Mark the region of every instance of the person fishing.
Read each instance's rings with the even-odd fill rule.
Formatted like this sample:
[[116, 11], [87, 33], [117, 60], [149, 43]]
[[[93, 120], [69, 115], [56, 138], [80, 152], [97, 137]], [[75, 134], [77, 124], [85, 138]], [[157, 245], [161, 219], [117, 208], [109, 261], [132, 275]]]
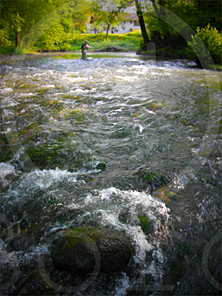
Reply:
[[93, 46], [89, 46], [88, 43], [87, 39], [84, 44], [83, 43], [81, 47], [82, 53], [82, 59], [86, 59], [87, 57], [87, 51], [89, 48], [93, 48]]

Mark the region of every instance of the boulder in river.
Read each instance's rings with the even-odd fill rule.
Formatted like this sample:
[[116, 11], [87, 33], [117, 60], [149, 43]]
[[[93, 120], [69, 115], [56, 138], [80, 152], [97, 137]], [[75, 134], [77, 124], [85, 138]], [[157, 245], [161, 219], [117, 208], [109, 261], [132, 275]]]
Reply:
[[130, 239], [123, 234], [123, 233], [112, 230], [92, 228], [77, 228], [73, 230], [69, 230], [65, 235], [54, 242], [52, 253], [52, 258], [56, 267], [60, 269], [68, 270], [73, 273], [81, 275], [93, 272], [97, 269], [97, 271], [101, 271], [109, 273], [122, 271], [129, 263], [134, 250]]

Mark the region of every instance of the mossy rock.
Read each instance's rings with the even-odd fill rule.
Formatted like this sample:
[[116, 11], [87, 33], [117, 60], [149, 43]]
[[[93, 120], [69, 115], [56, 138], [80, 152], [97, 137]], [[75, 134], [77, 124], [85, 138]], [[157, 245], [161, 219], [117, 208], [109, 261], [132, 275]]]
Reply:
[[142, 169], [135, 173], [134, 172], [135, 180], [134, 182], [138, 182], [136, 183], [140, 184], [140, 188], [147, 190], [147, 187], [151, 193], [152, 194], [154, 190], [158, 190], [160, 187], [164, 186], [170, 181], [169, 176], [168, 177], [165, 173], [155, 172], [149, 172], [144, 169]]
[[151, 221], [148, 217], [139, 215], [138, 217], [140, 222], [140, 225], [142, 229], [145, 234], [150, 234], [152, 232], [153, 228], [153, 221]]
[[133, 252], [133, 247], [129, 238], [124, 235], [123, 233], [112, 230], [92, 228], [80, 228], [69, 230], [65, 235], [54, 242], [52, 252], [52, 258], [56, 267], [60, 269], [68, 270], [75, 274], [81, 275], [94, 272], [96, 268], [100, 271], [108, 273], [123, 271], [129, 263]]

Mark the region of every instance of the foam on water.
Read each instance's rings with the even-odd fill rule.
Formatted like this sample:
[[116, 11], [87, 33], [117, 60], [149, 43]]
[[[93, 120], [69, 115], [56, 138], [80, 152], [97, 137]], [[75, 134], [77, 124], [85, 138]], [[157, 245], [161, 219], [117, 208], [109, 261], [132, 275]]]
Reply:
[[[156, 278], [160, 279], [162, 274], [162, 266], [165, 261], [163, 253], [157, 242], [155, 237], [149, 236], [146, 235], [141, 227], [139, 218], [140, 216], [145, 217], [151, 222], [155, 233], [159, 228], [163, 222], [166, 224], [169, 219], [169, 210], [164, 203], [144, 192], [132, 191], [123, 191], [113, 187], [89, 193], [83, 201], [81, 201], [81, 208], [85, 215], [78, 215], [77, 219], [73, 222], [74, 224], [85, 225], [95, 224], [103, 228], [112, 228], [120, 231], [124, 231], [131, 239], [135, 247], [136, 252], [134, 256], [134, 263], [140, 266], [140, 271], [145, 275], [152, 275], [156, 280]], [[76, 199], [66, 207], [73, 210], [77, 208]], [[152, 254], [152, 260], [151, 261], [146, 258], [148, 253]]]
[[19, 96], [17, 97], [21, 98], [26, 97], [35, 96], [36, 94], [32, 92], [27, 92], [29, 93], [23, 93], [19, 94]]
[[1, 102], [1, 107], [3, 108], [15, 106], [18, 104], [14, 99], [10, 98], [6, 97], [8, 98], [4, 98]]
[[4, 163], [0, 163], [0, 189], [4, 189], [8, 187], [11, 181], [16, 175], [15, 169], [12, 165]]
[[29, 190], [30, 187], [46, 190], [54, 185], [55, 187], [58, 182], [64, 182], [62, 181], [67, 180], [70, 182], [74, 182], [74, 184], [77, 180], [76, 179], [77, 174], [75, 173], [68, 172], [67, 170], [61, 170], [57, 168], [54, 170], [51, 169], [47, 170], [34, 170], [34, 171], [22, 176], [20, 182], [19, 188], [22, 190]]
[[10, 87], [6, 87], [2, 89], [0, 89], [0, 93], [3, 94], [12, 92], [14, 90]]
[[[135, 249], [135, 253], [133, 259], [135, 266], [139, 266], [137, 273], [144, 275], [150, 275], [155, 279], [161, 280], [162, 271], [162, 267], [165, 260], [163, 253], [158, 243], [155, 233], [163, 223], [167, 224], [170, 216], [169, 211], [165, 204], [156, 198], [144, 192], [128, 190], [124, 191], [113, 187], [100, 190], [91, 190], [87, 193], [86, 189], [80, 199], [80, 194], [73, 194], [69, 188], [74, 188], [78, 187], [84, 189], [85, 181], [81, 179], [81, 172], [72, 173], [65, 170], [57, 169], [53, 170], [35, 170], [29, 173], [22, 174], [17, 181], [17, 186], [8, 190], [7, 195], [11, 195], [12, 199], [8, 198], [7, 202], [21, 206], [26, 203], [27, 199], [33, 199], [33, 201], [37, 198], [42, 206], [47, 207], [44, 195], [39, 195], [39, 190], [43, 190], [49, 195], [54, 193], [60, 208], [64, 210], [67, 221], [59, 222], [56, 218], [54, 223], [50, 223], [44, 227], [48, 228], [46, 236], [52, 235], [64, 230], [68, 227], [73, 226], [86, 226], [96, 225], [101, 228], [109, 228], [124, 232], [130, 237]], [[128, 276], [124, 275], [118, 280], [120, 285], [116, 285], [119, 295], [125, 295], [125, 291], [129, 286], [129, 281]], [[147, 235], [142, 228], [139, 217], [146, 217], [152, 225], [154, 235]], [[80, 210], [78, 214], [72, 215], [72, 210]], [[65, 189], [69, 195], [69, 199], [66, 198]], [[6, 168], [14, 169], [11, 165]], [[62, 203], [65, 199], [67, 203]]]

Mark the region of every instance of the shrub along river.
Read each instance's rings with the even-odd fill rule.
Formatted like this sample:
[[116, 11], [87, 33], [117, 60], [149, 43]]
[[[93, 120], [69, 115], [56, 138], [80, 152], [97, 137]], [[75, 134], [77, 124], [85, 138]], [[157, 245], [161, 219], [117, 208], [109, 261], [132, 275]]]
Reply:
[[[221, 295], [221, 187], [222, 165], [221, 152], [222, 148], [221, 127], [221, 72], [197, 69], [194, 64], [183, 61], [167, 61], [146, 59], [129, 53], [125, 54], [93, 54], [86, 60], [81, 60], [77, 54], [67, 54], [22, 61], [0, 66], [2, 82], [0, 91], [2, 116], [1, 127], [1, 161], [0, 165], [1, 207], [1, 235], [0, 239], [1, 285], [2, 295], [176, 295]], [[112, 231], [130, 239], [133, 250], [129, 264], [119, 271], [100, 270], [100, 261], [92, 273], [81, 275], [69, 270], [58, 268], [52, 259], [51, 248], [55, 240], [61, 238], [68, 229], [79, 229], [92, 229]], [[98, 249], [94, 252], [96, 261], [100, 260]]]

